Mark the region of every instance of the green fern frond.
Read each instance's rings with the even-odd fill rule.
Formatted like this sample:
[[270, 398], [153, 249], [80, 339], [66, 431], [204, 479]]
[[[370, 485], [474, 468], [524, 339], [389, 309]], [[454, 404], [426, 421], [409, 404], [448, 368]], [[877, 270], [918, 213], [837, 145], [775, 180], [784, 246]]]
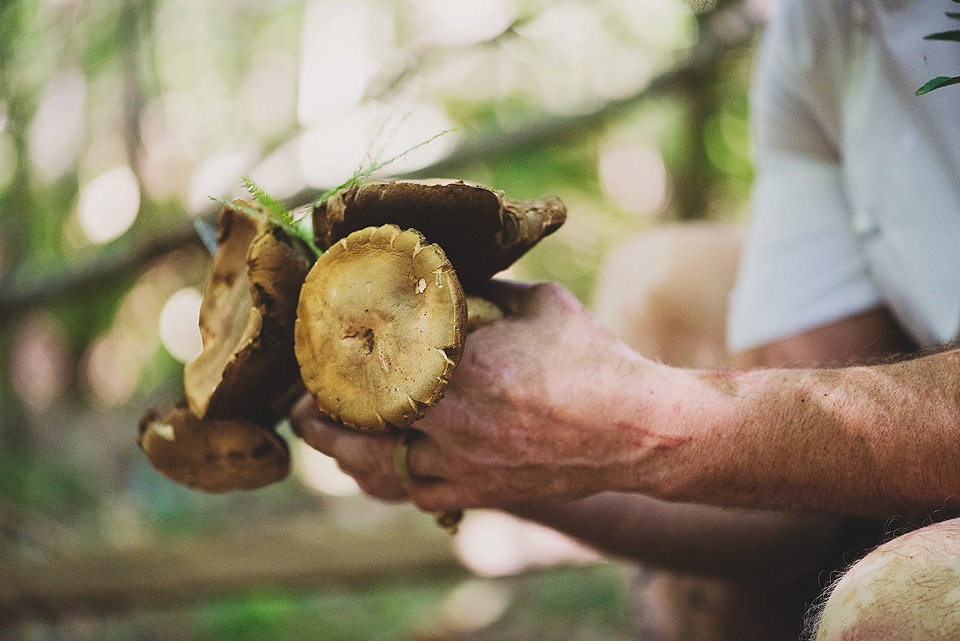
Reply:
[[243, 186], [257, 202], [278, 220], [274, 221], [286, 225], [293, 225], [295, 221], [293, 215], [278, 201], [270, 196], [248, 176], [244, 176], [241, 180]]
[[[301, 224], [310, 217], [299, 220], [277, 200], [268, 194], [248, 176], [244, 176], [241, 180], [243, 186], [265, 211], [232, 203], [218, 197], [210, 196], [210, 198], [225, 207], [231, 208], [251, 216], [266, 220], [282, 228], [290, 234], [304, 241], [318, 257], [323, 253], [314, 243], [312, 230]], [[343, 183], [322, 193], [313, 203], [313, 207], [317, 207], [336, 193], [351, 186], [361, 184], [370, 180], [374, 173], [384, 168], [439, 138], [456, 130], [448, 128], [386, 160], [360, 164], [354, 173]], [[371, 160], [369, 153], [366, 160]]]
[[[253, 217], [268, 221], [280, 227], [292, 236], [298, 238], [306, 244], [318, 258], [323, 252], [314, 244], [312, 229], [307, 229], [297, 222], [291, 213], [281, 206], [286, 215], [282, 217], [258, 200], [268, 212], [237, 204], [215, 196], [209, 196], [209, 198], [223, 206], [243, 213]], [[249, 187], [244, 186], [250, 191]], [[252, 195], [256, 198], [251, 190]]]
[[446, 129], [386, 160], [374, 162], [368, 166], [361, 164], [351, 177], [338, 186], [328, 189], [313, 201], [313, 207], [317, 207], [336, 193], [353, 185], [359, 185], [370, 180], [373, 174], [380, 170], [405, 157], [409, 154], [429, 144], [438, 138], [456, 131], [456, 129]]

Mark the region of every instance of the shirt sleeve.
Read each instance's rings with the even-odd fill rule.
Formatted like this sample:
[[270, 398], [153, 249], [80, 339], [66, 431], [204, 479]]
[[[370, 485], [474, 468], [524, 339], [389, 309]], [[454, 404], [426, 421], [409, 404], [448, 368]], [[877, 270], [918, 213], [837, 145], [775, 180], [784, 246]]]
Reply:
[[751, 202], [751, 215], [736, 286], [731, 295], [727, 334], [728, 348], [740, 351], [796, 334], [876, 306], [881, 300], [870, 276], [863, 251], [852, 228], [841, 163], [843, 80], [848, 58], [844, 17], [837, 14], [837, 3], [784, 0], [766, 32], [760, 48], [751, 96], [756, 173]]

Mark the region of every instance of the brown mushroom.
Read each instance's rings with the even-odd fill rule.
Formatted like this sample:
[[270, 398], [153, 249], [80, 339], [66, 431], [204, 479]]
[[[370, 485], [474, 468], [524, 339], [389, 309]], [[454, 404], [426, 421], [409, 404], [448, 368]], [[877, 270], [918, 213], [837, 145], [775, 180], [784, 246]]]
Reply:
[[289, 473], [290, 457], [286, 443], [273, 431], [246, 420], [238, 418], [221, 420], [203, 419], [196, 417], [185, 403], [175, 407], [163, 416], [154, 410], [148, 411], [139, 424], [139, 445], [154, 468], [173, 481], [198, 490], [216, 493], [239, 489], [256, 489], [281, 480]]
[[462, 354], [467, 312], [464, 294], [453, 268], [439, 245], [427, 243], [422, 234], [412, 228], [404, 231], [393, 224], [357, 230], [330, 247], [317, 261], [306, 278], [300, 296], [295, 329], [295, 350], [304, 384], [315, 398], [320, 409], [344, 424], [359, 429], [379, 431], [408, 426], [423, 415], [424, 409], [438, 401]]
[[276, 402], [299, 382], [299, 371], [293, 351], [293, 328], [300, 285], [311, 265], [313, 254], [307, 246], [264, 217], [252, 215], [250, 204], [236, 200], [233, 207], [224, 207], [219, 217], [218, 248], [205, 289], [199, 320], [204, 352], [184, 368], [184, 387], [190, 408], [197, 417], [218, 419], [240, 417], [260, 422], [267, 421]]
[[377, 182], [349, 186], [314, 208], [313, 218], [316, 245], [324, 250], [352, 232], [366, 227], [387, 224], [416, 229], [432, 242], [441, 246], [456, 270], [461, 283], [467, 289], [508, 267], [540, 240], [560, 227], [566, 219], [566, 207], [558, 198], [530, 201], [513, 200], [492, 189], [459, 181], [413, 181]]

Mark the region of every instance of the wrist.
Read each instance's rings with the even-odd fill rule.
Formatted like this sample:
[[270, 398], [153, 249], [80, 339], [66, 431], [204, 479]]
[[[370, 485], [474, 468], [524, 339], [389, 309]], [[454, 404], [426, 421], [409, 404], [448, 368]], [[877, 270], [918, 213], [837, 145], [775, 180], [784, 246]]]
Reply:
[[665, 500], [685, 500], [697, 486], [709, 436], [714, 429], [712, 421], [721, 411], [721, 405], [729, 401], [705, 384], [697, 371], [676, 368], [639, 358], [630, 378], [623, 378], [602, 401], [603, 407], [614, 411], [613, 416], [603, 418], [620, 447], [618, 456], [612, 457], [605, 478], [605, 489], [643, 494]]

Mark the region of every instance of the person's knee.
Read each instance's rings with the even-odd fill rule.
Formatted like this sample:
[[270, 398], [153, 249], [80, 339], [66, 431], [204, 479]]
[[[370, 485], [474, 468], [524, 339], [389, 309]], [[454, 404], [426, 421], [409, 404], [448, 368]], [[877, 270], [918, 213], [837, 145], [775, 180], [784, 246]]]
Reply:
[[893, 540], [879, 547], [852, 566], [833, 587], [814, 623], [810, 638], [819, 641], [855, 641], [860, 639], [910, 641], [924, 639], [960, 639], [960, 521], [953, 520], [920, 529]]

